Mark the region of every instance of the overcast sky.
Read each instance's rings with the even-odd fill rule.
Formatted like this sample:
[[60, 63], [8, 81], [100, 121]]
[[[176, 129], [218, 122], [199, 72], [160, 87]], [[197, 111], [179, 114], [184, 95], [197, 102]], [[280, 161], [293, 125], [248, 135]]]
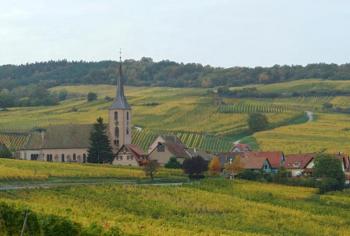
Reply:
[[155, 60], [169, 59], [180, 62], [195, 62], [225, 67], [238, 66], [268, 66], [276, 64], [304, 64], [316, 62], [341, 63], [350, 62], [350, 0], [122, 0], [0, 0], [0, 64], [16, 64], [54, 59], [83, 60], [91, 61], [117, 59], [119, 48], [123, 50], [124, 58], [138, 59], [144, 56], [151, 57]]

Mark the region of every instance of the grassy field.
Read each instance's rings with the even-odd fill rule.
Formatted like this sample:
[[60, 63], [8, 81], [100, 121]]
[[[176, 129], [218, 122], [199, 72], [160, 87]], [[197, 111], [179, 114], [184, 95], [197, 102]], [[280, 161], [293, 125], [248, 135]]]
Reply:
[[[350, 91], [350, 81], [336, 80], [330, 80], [310, 79], [306, 79], [302, 80], [297, 80], [279, 83], [276, 83], [264, 85], [259, 84], [246, 86], [244, 87], [256, 87], [259, 91], [263, 92], [274, 93], [282, 93], [289, 92], [287, 93], [298, 92], [323, 91], [332, 90], [346, 91]], [[243, 88], [241, 87], [235, 87], [231, 89]]]
[[231, 181], [219, 179], [209, 179], [201, 182], [179, 186], [147, 186], [113, 185], [74, 187], [34, 190], [0, 192], [0, 201], [17, 206], [25, 206], [36, 212], [66, 217], [85, 226], [96, 223], [107, 229], [115, 225], [128, 235], [350, 235], [350, 207], [349, 192], [320, 195], [316, 194], [316, 190], [310, 188], [292, 187], [242, 181]]
[[[57, 177], [64, 178], [111, 178], [134, 179], [142, 179], [146, 178], [144, 171], [140, 168], [120, 167], [109, 165], [80, 164], [76, 163], [56, 163], [33, 161], [2, 159], [0, 157], [0, 181], [25, 180], [50, 180], [48, 179]], [[158, 171], [157, 177], [162, 178], [172, 178], [183, 177], [182, 170], [165, 169], [163, 168]]]
[[316, 118], [314, 121], [298, 125], [294, 125], [286, 126], [263, 132], [259, 132], [254, 135], [261, 149], [266, 150], [276, 150], [276, 146], [280, 150], [282, 150], [286, 153], [315, 152], [325, 150], [336, 153], [339, 152], [343, 152], [350, 153], [350, 115], [338, 114], [316, 113]]

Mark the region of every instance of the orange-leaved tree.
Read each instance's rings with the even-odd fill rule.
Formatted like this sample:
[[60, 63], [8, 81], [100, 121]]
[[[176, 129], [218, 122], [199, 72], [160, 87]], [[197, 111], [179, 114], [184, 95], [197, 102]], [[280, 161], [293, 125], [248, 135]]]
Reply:
[[208, 167], [209, 171], [210, 174], [213, 175], [219, 175], [221, 171], [221, 165], [219, 157], [214, 157], [210, 162]]

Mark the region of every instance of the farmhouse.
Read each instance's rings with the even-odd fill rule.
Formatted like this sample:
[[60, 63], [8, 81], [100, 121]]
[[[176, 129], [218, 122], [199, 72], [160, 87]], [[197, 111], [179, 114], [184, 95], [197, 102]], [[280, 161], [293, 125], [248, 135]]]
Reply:
[[181, 163], [187, 158], [191, 158], [192, 156], [187, 147], [174, 135], [161, 135], [156, 138], [156, 140], [150, 145], [149, 150], [149, 159], [152, 160], [157, 160], [159, 164], [163, 166], [169, 161], [171, 157], [175, 157], [179, 163]]
[[114, 165], [136, 166], [140, 166], [144, 165], [147, 159], [147, 153], [146, 155], [142, 149], [140, 149], [137, 145], [131, 144], [124, 144], [117, 152], [114, 159], [112, 163]]
[[266, 173], [271, 173], [272, 171], [272, 167], [268, 159], [267, 158], [255, 157], [249, 157], [247, 158], [241, 158], [241, 161], [244, 169], [256, 171], [262, 171]]
[[[51, 126], [47, 128], [34, 131], [30, 134], [27, 142], [17, 155], [20, 159], [29, 160], [36, 160], [54, 162], [80, 162], [82, 163], [87, 161], [87, 151], [90, 145], [89, 140], [90, 134], [92, 129], [92, 125], [64, 125], [60, 126]], [[119, 74], [117, 81], [116, 96], [108, 112], [108, 134], [115, 157], [112, 164], [129, 165], [140, 165], [145, 156], [139, 147], [131, 144], [131, 107], [128, 103], [124, 93], [122, 66], [120, 61], [119, 68]]]
[[284, 168], [291, 172], [292, 177], [296, 177], [310, 174], [314, 166], [314, 162], [315, 154], [289, 154], [291, 155], [287, 155], [285, 159]]
[[277, 172], [279, 168], [280, 168], [284, 165], [285, 159], [284, 153], [279, 151], [272, 151], [270, 152], [246, 152], [242, 153], [242, 159], [245, 158], [259, 158], [268, 159], [269, 163], [271, 164], [272, 172]]

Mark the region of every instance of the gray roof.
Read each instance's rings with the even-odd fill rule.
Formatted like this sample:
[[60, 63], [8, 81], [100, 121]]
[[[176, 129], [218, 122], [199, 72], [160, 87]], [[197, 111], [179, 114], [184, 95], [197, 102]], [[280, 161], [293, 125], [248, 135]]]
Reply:
[[128, 103], [126, 98], [124, 94], [124, 79], [122, 71], [122, 65], [120, 62], [119, 71], [119, 75], [117, 79], [117, 84], [116, 97], [110, 108], [111, 110], [115, 109], [119, 109], [130, 110], [131, 108], [131, 107]]
[[51, 126], [47, 128], [42, 132], [33, 132], [30, 136], [27, 143], [24, 147], [23, 150], [50, 149], [55, 149], [84, 148], [88, 148], [90, 145], [89, 141], [92, 125], [60, 125], [56, 126]]

